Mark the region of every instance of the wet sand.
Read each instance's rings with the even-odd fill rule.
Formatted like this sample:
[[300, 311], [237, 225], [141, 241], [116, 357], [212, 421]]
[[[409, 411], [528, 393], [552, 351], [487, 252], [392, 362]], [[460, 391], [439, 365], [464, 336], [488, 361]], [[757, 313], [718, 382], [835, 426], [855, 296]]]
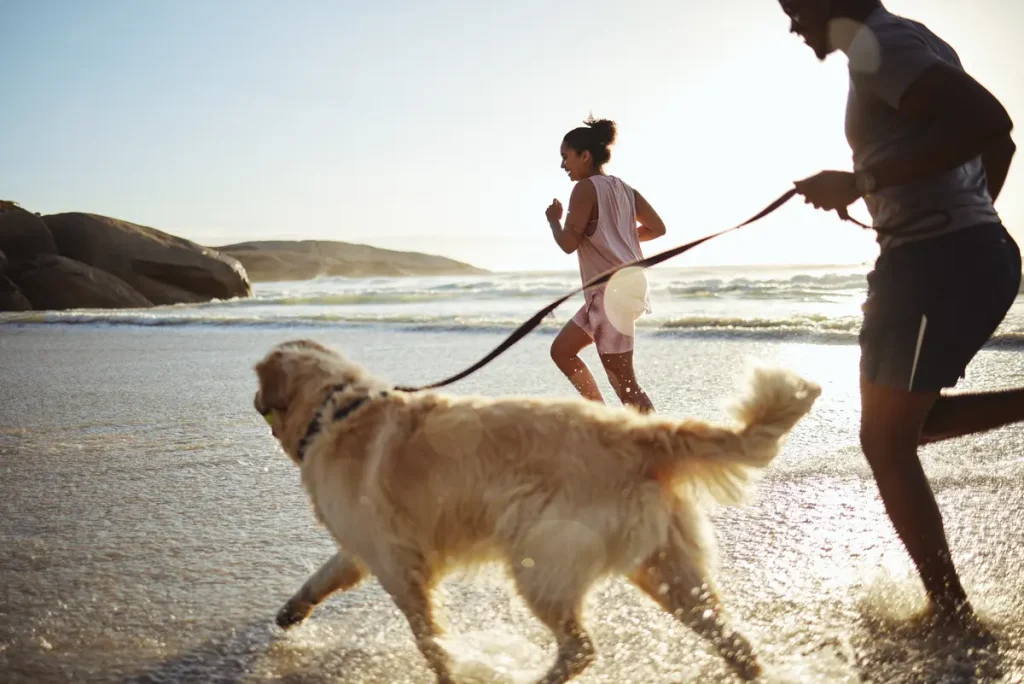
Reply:
[[[278, 449], [251, 403], [256, 381], [250, 367], [275, 342], [307, 334], [338, 348], [398, 384], [437, 380], [481, 357], [502, 339], [493, 333], [407, 332], [384, 328], [286, 330], [5, 326], [0, 331], [0, 671], [6, 682], [433, 682], [401, 615], [373, 581], [328, 601], [302, 626], [286, 634], [273, 626], [274, 613], [334, 548], [327, 534], [315, 524], [293, 465]], [[1015, 427], [922, 450], [967, 589], [994, 637], [966, 642], [913, 621], [924, 596], [887, 518], [857, 446], [856, 346], [650, 338], [641, 339], [637, 370], [660, 412], [718, 419], [747, 356], [791, 366], [825, 386], [817, 409], [797, 428], [747, 506], [715, 511], [722, 595], [735, 622], [758, 645], [770, 682], [1012, 682], [1024, 676], [1024, 430]], [[586, 619], [600, 653], [581, 683], [731, 681], [727, 668], [706, 645], [622, 581], [597, 586], [588, 604]], [[474, 579], [451, 578], [440, 594], [451, 632], [448, 643], [465, 681], [525, 682], [545, 669], [553, 655], [553, 643], [496, 571]], [[548, 334], [534, 334], [482, 371], [452, 388], [455, 393], [568, 395], [571, 390], [547, 359]], [[1024, 357], [1013, 351], [986, 350], [974, 363], [964, 388], [996, 388], [1024, 384]]]

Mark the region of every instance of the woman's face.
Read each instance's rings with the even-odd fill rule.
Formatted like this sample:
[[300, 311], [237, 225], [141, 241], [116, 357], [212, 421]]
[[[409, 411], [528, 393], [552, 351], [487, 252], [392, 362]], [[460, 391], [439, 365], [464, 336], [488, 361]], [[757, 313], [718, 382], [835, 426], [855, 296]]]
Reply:
[[562, 159], [561, 168], [566, 171], [571, 181], [575, 182], [592, 175], [592, 161], [590, 153], [586, 151], [580, 154], [563, 142], [561, 146], [561, 157]]

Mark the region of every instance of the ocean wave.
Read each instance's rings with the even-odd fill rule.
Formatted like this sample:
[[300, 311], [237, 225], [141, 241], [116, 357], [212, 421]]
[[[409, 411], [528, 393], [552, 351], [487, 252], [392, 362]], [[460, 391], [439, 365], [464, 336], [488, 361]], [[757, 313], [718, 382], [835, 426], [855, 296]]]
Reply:
[[[366, 314], [362, 315], [317, 314], [281, 316], [241, 315], [202, 315], [194, 313], [177, 313], [170, 308], [158, 313], [150, 310], [88, 311], [57, 311], [14, 313], [0, 313], [0, 326], [21, 326], [52, 325], [114, 327], [203, 327], [246, 328], [335, 327], [376, 325], [431, 330], [468, 331], [510, 331], [523, 321], [517, 320], [457, 316], [381, 315]], [[556, 329], [563, 323], [550, 320], [542, 323], [540, 327]]]
[[838, 295], [862, 294], [867, 287], [863, 276], [824, 276], [820, 277], [796, 276], [787, 280], [754, 280], [739, 278], [730, 280], [714, 279], [668, 284], [662, 288], [652, 288], [652, 293], [656, 293], [660, 289], [675, 298], [706, 298], [711, 297], [758, 298], [788, 300], [826, 299]]
[[[822, 315], [803, 315], [780, 318], [752, 318], [730, 317], [690, 316], [652, 323], [654, 327], [666, 330], [696, 330], [705, 329], [728, 330], [782, 330], [805, 331], [824, 331], [840, 333], [858, 334], [860, 326], [860, 317], [835, 318]], [[642, 318], [638, 323], [638, 327], [646, 327]]]
[[410, 304], [440, 302], [447, 300], [460, 299], [491, 300], [533, 298], [553, 300], [570, 292], [572, 287], [531, 290], [499, 290], [477, 291], [464, 290], [459, 292], [419, 291], [370, 292], [338, 294], [330, 293], [297, 294], [278, 296], [260, 296], [250, 299], [233, 300], [231, 304], [242, 306], [355, 306], [371, 304]]
[[[283, 286], [264, 283], [256, 287], [253, 298], [236, 300], [226, 303], [232, 306], [362, 306], [376, 304], [412, 304], [444, 301], [503, 300], [552, 300], [579, 288], [579, 280], [570, 273], [559, 277], [514, 276], [447, 279], [395, 279], [388, 281], [325, 279]], [[736, 299], [775, 299], [787, 301], [821, 301], [863, 294], [866, 285], [863, 274], [794, 275], [788, 278], [756, 279], [742, 277], [724, 278], [683, 278], [676, 274], [649, 274], [652, 298], [675, 300], [719, 298]]]
[[[489, 318], [476, 316], [400, 315], [342, 315], [326, 313], [293, 316], [231, 315], [208, 315], [168, 308], [161, 310], [36, 312], [0, 314], [0, 326], [81, 325], [104, 327], [137, 326], [152, 327], [277, 328], [312, 327], [355, 327], [378, 326], [416, 331], [508, 334], [527, 318]], [[704, 337], [851, 344], [856, 343], [860, 328], [860, 318], [802, 315], [771, 318], [688, 316], [669, 319], [641, 318], [636, 325], [641, 333], [662, 337]], [[1014, 348], [1024, 347], [1024, 326], [1004, 324], [991, 341], [990, 346]], [[538, 333], [552, 334], [561, 328], [565, 320], [549, 317], [538, 326]]]

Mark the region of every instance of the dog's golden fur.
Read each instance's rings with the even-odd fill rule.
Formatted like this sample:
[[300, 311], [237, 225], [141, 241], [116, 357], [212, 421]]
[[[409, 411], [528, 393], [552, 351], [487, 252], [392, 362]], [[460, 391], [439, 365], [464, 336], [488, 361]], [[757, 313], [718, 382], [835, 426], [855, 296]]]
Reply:
[[[341, 355], [307, 339], [280, 344], [255, 366], [259, 381], [254, 407], [271, 417], [272, 431], [286, 453], [297, 463], [317, 517], [335, 538], [341, 550], [313, 575], [277, 615], [283, 628], [300, 622], [331, 593], [350, 588], [372, 573], [407, 617], [418, 645], [440, 682], [451, 681], [447, 656], [437, 643], [438, 629], [431, 613], [430, 590], [448, 569], [493, 560], [505, 562], [521, 595], [537, 617], [551, 629], [559, 645], [557, 660], [542, 682], [566, 682], [583, 671], [595, 654], [579, 616], [588, 587], [608, 574], [626, 576], [664, 608], [710, 640], [741, 676], [753, 677], [760, 669], [748, 640], [727, 627], [711, 579], [705, 517], [697, 501], [702, 492], [724, 503], [740, 501], [748, 478], [771, 463], [785, 434], [809, 411], [821, 389], [785, 370], [756, 370], [746, 395], [734, 406], [735, 428], [642, 414], [578, 399], [461, 397], [396, 391]], [[308, 437], [314, 419], [321, 429]]]

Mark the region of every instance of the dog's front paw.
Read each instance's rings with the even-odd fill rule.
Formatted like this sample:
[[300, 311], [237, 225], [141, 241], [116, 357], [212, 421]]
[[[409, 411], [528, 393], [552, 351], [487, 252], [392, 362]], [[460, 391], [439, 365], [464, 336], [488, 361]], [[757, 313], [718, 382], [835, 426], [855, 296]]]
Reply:
[[313, 606], [307, 603], [295, 601], [290, 601], [281, 608], [276, 617], [276, 624], [282, 629], [286, 630], [304, 621], [312, 611]]

